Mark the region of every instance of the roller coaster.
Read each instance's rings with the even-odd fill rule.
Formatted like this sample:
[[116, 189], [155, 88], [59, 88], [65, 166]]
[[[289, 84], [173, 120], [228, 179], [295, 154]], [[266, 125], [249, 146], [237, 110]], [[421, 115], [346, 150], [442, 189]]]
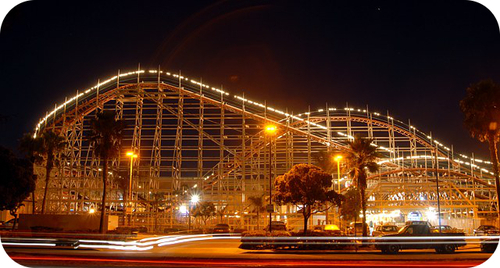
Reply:
[[[41, 118], [35, 129], [35, 136], [44, 131], [53, 131], [66, 138], [66, 148], [58, 156], [58, 165], [50, 175], [46, 209], [49, 214], [83, 214], [99, 207], [103, 188], [99, 158], [94, 156], [92, 146], [86, 138], [90, 131], [90, 121], [98, 111], [111, 110], [116, 112], [116, 118], [126, 122], [120, 155], [111, 161], [108, 177], [108, 200], [106, 207], [111, 215], [120, 215], [120, 225], [146, 226], [151, 231], [186, 224], [186, 207], [190, 206], [189, 196], [196, 194], [204, 201], [212, 201], [221, 213], [220, 220], [242, 228], [255, 228], [255, 211], [248, 201], [248, 197], [264, 195], [269, 192], [269, 181], [299, 163], [315, 163], [315, 155], [320, 151], [341, 152], [347, 150], [347, 143], [357, 134], [373, 139], [373, 144], [383, 156], [379, 160], [380, 170], [368, 178], [368, 216], [409, 215], [416, 211], [424, 213], [437, 207], [438, 193], [440, 198], [441, 218], [472, 226], [482, 220], [493, 220], [497, 214], [495, 184], [490, 162], [457, 152], [412, 125], [383, 114], [363, 108], [325, 106], [320, 109], [294, 114], [274, 108], [270, 104], [253, 101], [242, 94], [234, 94], [175, 73], [159, 70], [139, 70], [116, 75], [68, 99]], [[289, 205], [279, 207], [273, 217], [293, 223], [299, 208]], [[35, 209], [40, 210], [45, 184], [44, 180], [38, 180], [35, 197]], [[335, 185], [342, 193], [350, 183], [343, 168], [340, 180], [334, 179]], [[276, 135], [268, 136], [264, 131], [264, 126], [271, 123], [278, 127]], [[35, 165], [35, 171], [41, 179], [45, 177], [44, 165]], [[127, 207], [131, 207], [132, 221], [126, 222]], [[31, 211], [32, 201], [26, 200], [25, 212]], [[125, 156], [128, 150], [138, 155], [135, 159]], [[320, 212], [315, 219], [323, 219]], [[131, 180], [131, 194], [128, 188]]]

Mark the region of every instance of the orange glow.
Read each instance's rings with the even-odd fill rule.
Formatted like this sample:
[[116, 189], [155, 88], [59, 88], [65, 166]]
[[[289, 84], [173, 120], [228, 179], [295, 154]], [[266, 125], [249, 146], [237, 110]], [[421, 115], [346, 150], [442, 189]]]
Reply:
[[334, 159], [336, 162], [340, 162], [343, 158], [342, 155], [338, 155], [334, 157]]
[[265, 128], [266, 133], [270, 134], [274, 134], [276, 132], [277, 128], [275, 125], [267, 125]]
[[136, 158], [139, 156], [135, 154], [131, 151], [129, 151], [125, 154], [128, 156], [132, 158]]

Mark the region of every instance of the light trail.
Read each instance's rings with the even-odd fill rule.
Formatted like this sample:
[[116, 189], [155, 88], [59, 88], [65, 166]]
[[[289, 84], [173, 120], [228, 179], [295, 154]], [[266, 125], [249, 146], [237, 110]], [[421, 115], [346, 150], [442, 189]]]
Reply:
[[[226, 234], [177, 235], [175, 236], [164, 236], [151, 238], [147, 238], [136, 241], [122, 241], [92, 240], [82, 239], [78, 241], [74, 248], [112, 249], [117, 250], [144, 251], [151, 250], [156, 246], [160, 247], [199, 241], [220, 240], [232, 240], [241, 239], [242, 244], [257, 245], [262, 243], [280, 245], [357, 245], [360, 241], [367, 245], [380, 245], [391, 244], [393, 240], [399, 244], [446, 244], [452, 242], [460, 242], [464, 241], [468, 244], [479, 244], [484, 243], [491, 244], [498, 243], [499, 236], [429, 236], [413, 237], [409, 236], [403, 237], [396, 236], [392, 237], [355, 237], [341, 236], [319, 237], [303, 236], [305, 237], [278, 237], [274, 236], [268, 237], [247, 237], [235, 236], [228, 233]], [[30, 239], [19, 239], [19, 242], [8, 241], [1, 244], [8, 246], [45, 246], [57, 247], [57, 240], [53, 243], [29, 243]]]
[[56, 245], [57, 244], [45, 243], [32, 243], [22, 242], [18, 243], [6, 242], [2, 242], [2, 245], [13, 246], [48, 246], [55, 247]]
[[206, 260], [207, 259], [166, 260], [149, 260], [139, 259], [87, 258], [65, 257], [41, 257], [19, 256], [13, 256], [12, 259], [18, 261], [49, 261], [66, 262], [70, 261], [79, 262], [93, 262], [116, 263], [170, 265], [188, 265], [197, 267], [204, 266], [212, 266], [216, 267], [225, 266], [249, 266], [253, 267], [272, 266], [285, 266], [328, 267], [475, 267], [485, 261], [456, 261], [452, 263], [448, 262], [424, 261], [417, 263], [413, 262], [397, 261], [388, 262], [387, 260], [376, 260], [378, 261], [368, 260], [345, 261], [331, 260], [327, 261], [321, 260], [276, 260], [262, 259], [258, 260], [240, 259], [222, 259], [216, 260], [212, 259]]

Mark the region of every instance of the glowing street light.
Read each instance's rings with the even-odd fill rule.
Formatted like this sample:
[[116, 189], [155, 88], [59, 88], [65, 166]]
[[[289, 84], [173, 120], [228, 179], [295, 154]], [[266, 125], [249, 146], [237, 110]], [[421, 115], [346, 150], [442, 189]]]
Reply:
[[187, 207], [185, 205], [181, 205], [179, 208], [179, 212], [182, 214], [186, 214], [187, 212]]
[[200, 200], [200, 199], [199, 195], [194, 194], [194, 195], [191, 196], [191, 203], [195, 204], [199, 202]]
[[89, 214], [94, 214], [95, 213], [95, 209], [94, 208], [90, 208], [89, 210]]
[[269, 137], [269, 204], [267, 209], [269, 213], [269, 232], [271, 232], [272, 215], [272, 211], [274, 211], [274, 209], [272, 203], [272, 177], [271, 179], [272, 173], [272, 156], [271, 158], [272, 150], [272, 136], [276, 133], [277, 129], [277, 126], [270, 124], [265, 126], [265, 132]]
[[200, 200], [200, 199], [199, 195], [195, 194], [194, 193], [191, 197], [188, 207], [189, 208], [188, 213], [188, 231], [192, 230], [191, 229], [191, 205], [193, 204], [197, 204]]
[[[337, 169], [338, 179], [337, 183], [338, 187], [338, 193], [339, 195], [341, 190], [340, 181], [340, 163], [343, 158], [343, 156], [341, 155], [336, 155], [333, 160], [337, 162]], [[341, 226], [340, 210], [338, 214], [339, 218], [339, 223]]]
[[[130, 170], [129, 189], [129, 195], [128, 199], [129, 205], [127, 208], [128, 212], [131, 213], [132, 195], [132, 185], [133, 167], [133, 159], [138, 157], [138, 155], [131, 151], [126, 152], [126, 156], [130, 157]], [[129, 217], [129, 223], [130, 225], [131, 220]]]
[[343, 158], [343, 156], [341, 155], [337, 155], [334, 157], [334, 161], [338, 162], [337, 163], [337, 167], [338, 181], [338, 192], [340, 195], [340, 163]]
[[269, 135], [274, 135], [277, 129], [278, 128], [274, 125], [266, 125], [265, 130], [265, 132]]

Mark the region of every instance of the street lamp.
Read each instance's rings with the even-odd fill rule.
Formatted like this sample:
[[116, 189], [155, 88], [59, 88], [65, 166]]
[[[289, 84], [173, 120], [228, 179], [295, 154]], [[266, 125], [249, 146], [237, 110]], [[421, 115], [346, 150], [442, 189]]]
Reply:
[[129, 224], [131, 223], [131, 215], [132, 207], [131, 209], [132, 201], [132, 185], [133, 167], [133, 159], [138, 157], [138, 155], [131, 151], [126, 152], [126, 156], [130, 157], [130, 170], [129, 189], [129, 193], [128, 198], [129, 206], [127, 206], [127, 212], [130, 213]]
[[[338, 179], [337, 183], [338, 189], [338, 193], [339, 195], [341, 190], [340, 187], [340, 162], [343, 158], [343, 156], [341, 155], [336, 155], [333, 160], [337, 162], [337, 169]], [[339, 220], [339, 224], [341, 228], [341, 223], [340, 206], [339, 208], [338, 214]]]
[[188, 232], [190, 232], [191, 228], [191, 204], [197, 204], [200, 200], [200, 199], [199, 195], [195, 194], [193, 196], [192, 194], [190, 201], [188, 205], [188, 212], [187, 210], [188, 216]]
[[269, 232], [273, 231], [272, 230], [272, 224], [271, 226], [272, 220], [272, 211], [274, 211], [274, 209], [272, 203], [272, 180], [271, 176], [272, 172], [272, 160], [271, 156], [272, 152], [272, 135], [273, 137], [276, 132], [277, 128], [275, 125], [266, 125], [265, 128], [265, 132], [268, 137], [269, 135], [269, 204], [267, 209], [269, 213]]

